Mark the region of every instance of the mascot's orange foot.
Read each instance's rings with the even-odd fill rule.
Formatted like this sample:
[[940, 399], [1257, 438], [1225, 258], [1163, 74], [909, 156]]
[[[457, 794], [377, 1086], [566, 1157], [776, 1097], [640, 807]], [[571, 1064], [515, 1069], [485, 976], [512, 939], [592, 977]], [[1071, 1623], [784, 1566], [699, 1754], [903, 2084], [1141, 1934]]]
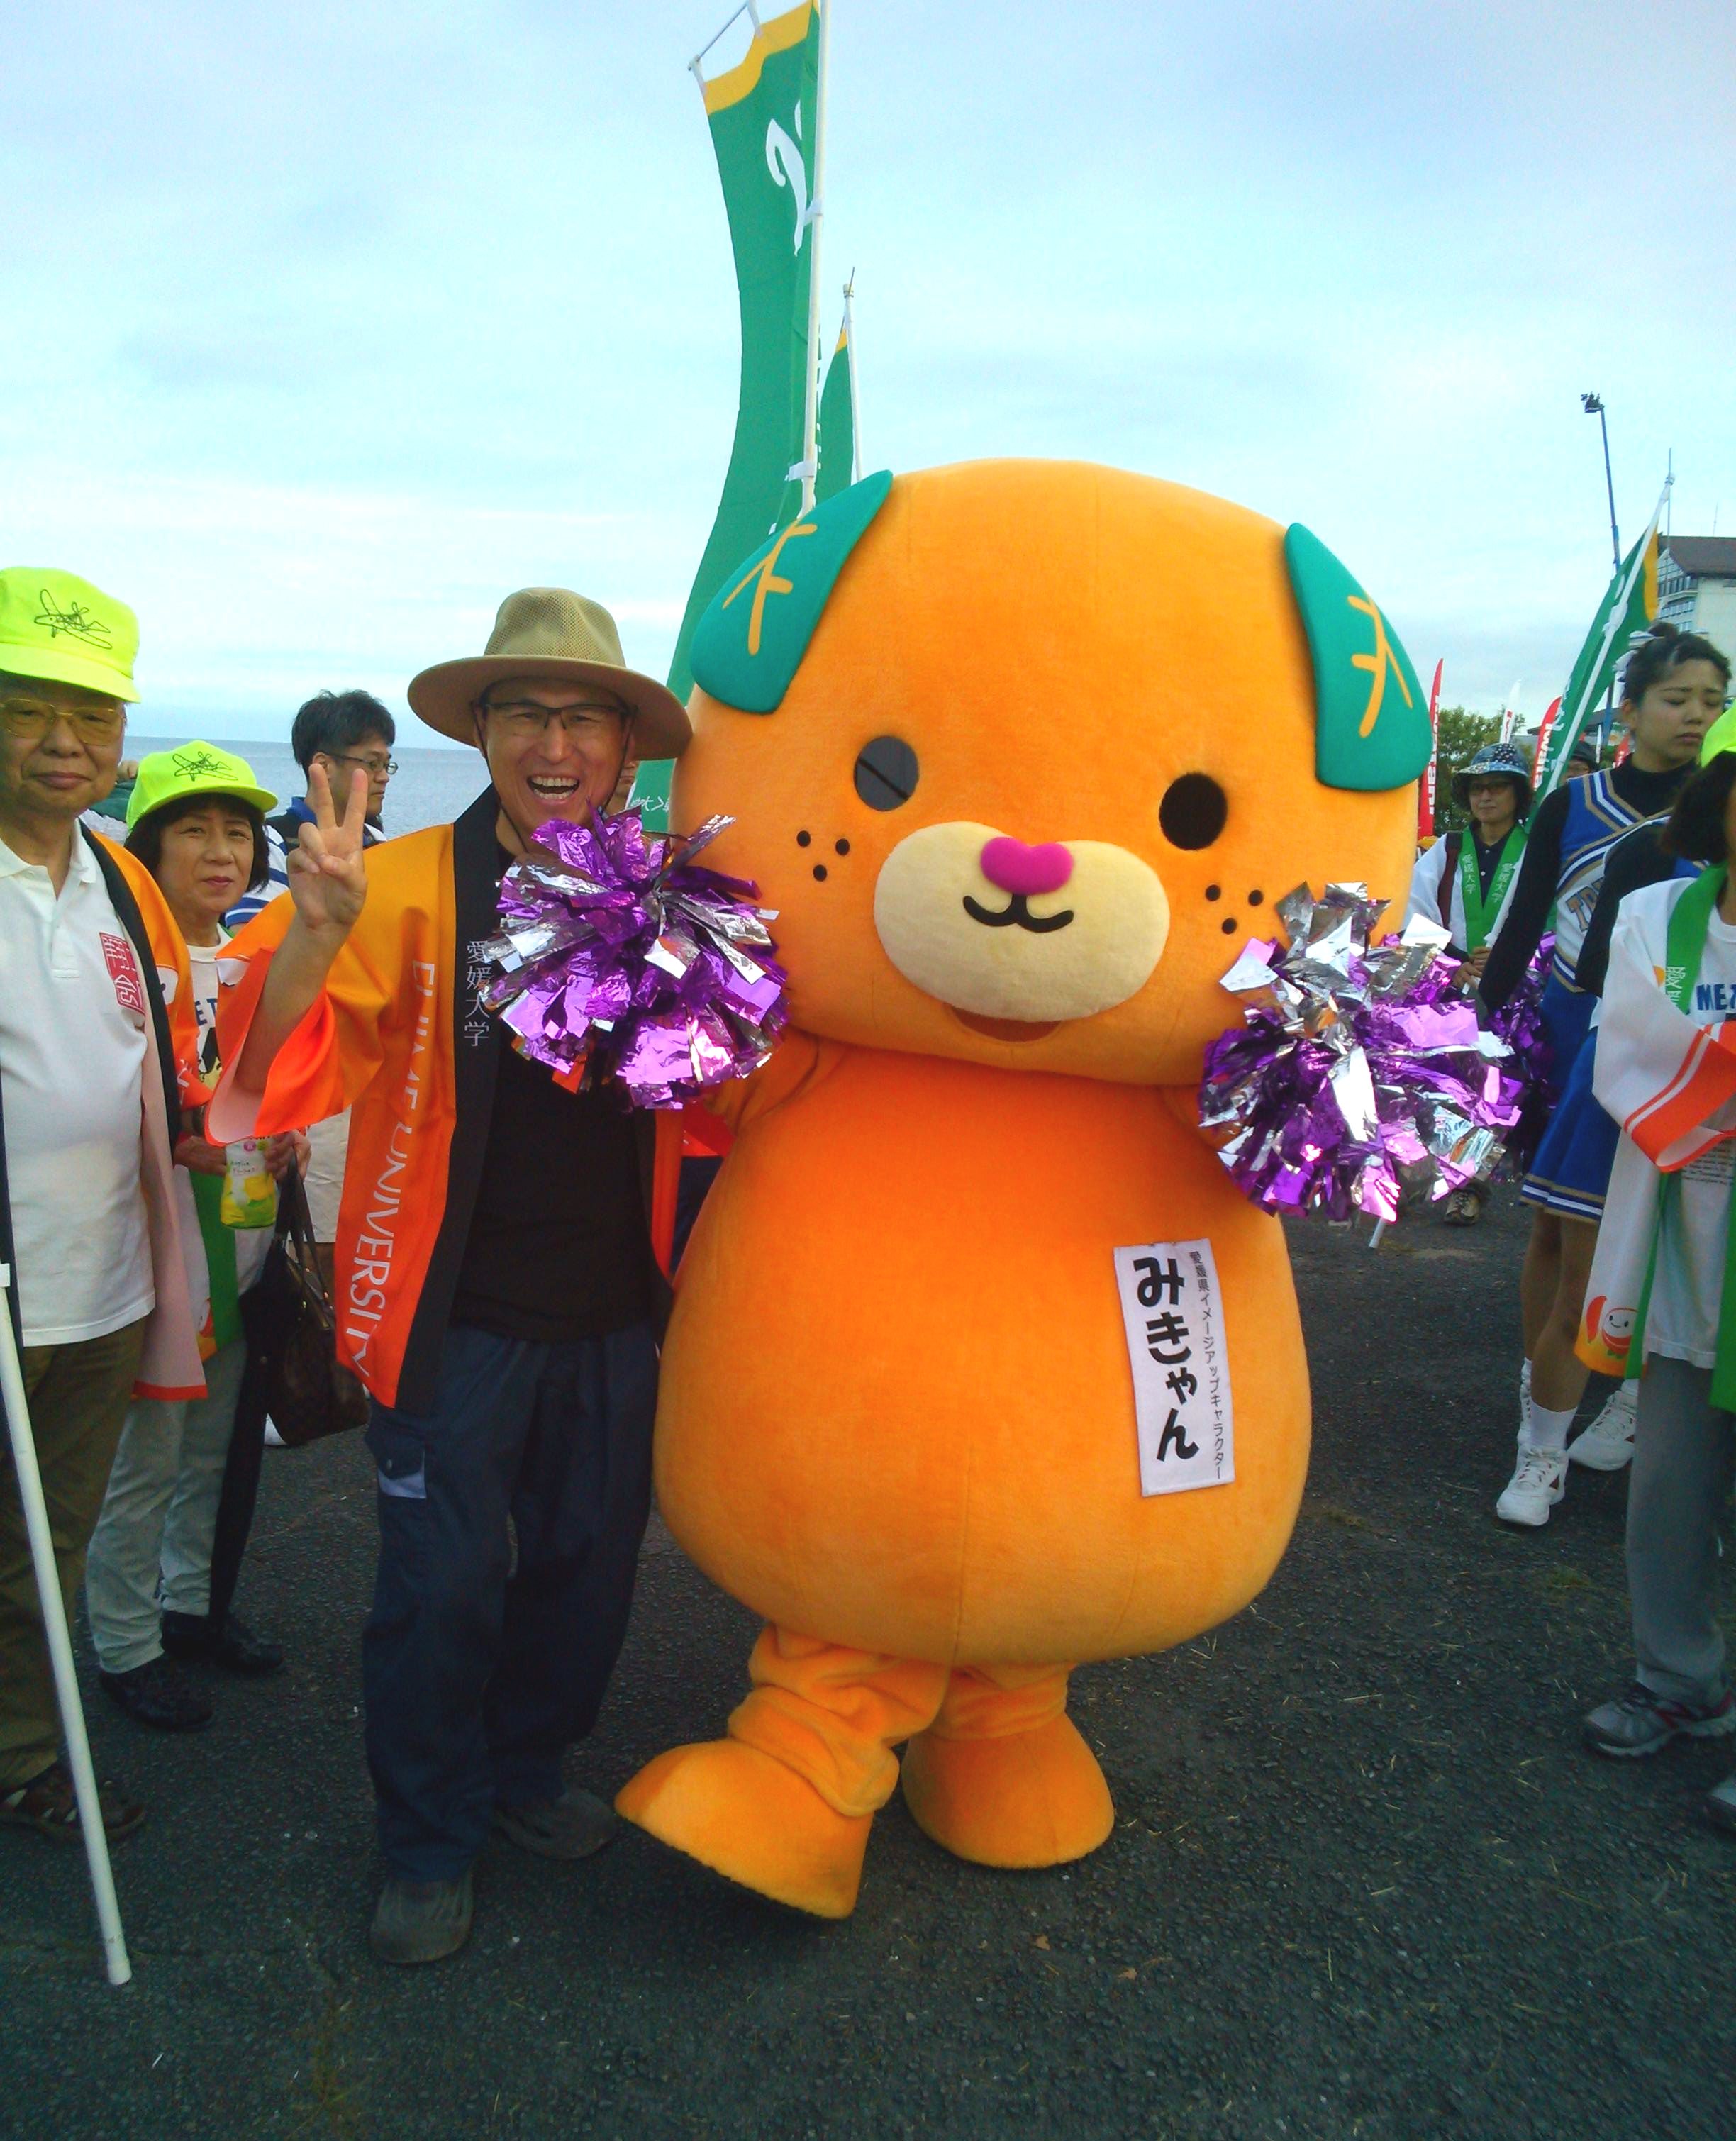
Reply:
[[804, 1779], [774, 1759], [737, 1740], [728, 1739], [678, 1747], [656, 1758], [623, 1787], [614, 1803], [622, 1816], [714, 1870], [777, 1902], [829, 1919], [848, 1917], [856, 1904], [872, 1815], [846, 1816], [837, 1814]]
[[1029, 1732], [997, 1738], [946, 1739], [926, 1732], [908, 1743], [900, 1774], [903, 1793], [914, 1819], [930, 1838], [966, 1861], [1005, 1868], [1037, 1868], [1065, 1863], [1084, 1856], [1105, 1841], [1114, 1824], [1113, 1803], [1097, 1760], [1065, 1713]]

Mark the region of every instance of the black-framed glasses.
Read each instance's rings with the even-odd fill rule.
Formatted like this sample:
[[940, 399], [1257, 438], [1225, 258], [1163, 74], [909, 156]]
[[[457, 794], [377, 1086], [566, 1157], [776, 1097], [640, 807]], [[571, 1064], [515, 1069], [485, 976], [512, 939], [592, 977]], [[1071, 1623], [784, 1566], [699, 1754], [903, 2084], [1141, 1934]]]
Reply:
[[26, 739], [46, 736], [61, 718], [65, 718], [81, 742], [87, 746], [111, 744], [120, 736], [125, 726], [125, 709], [117, 703], [106, 706], [70, 705], [15, 697], [0, 701], [0, 725], [9, 736]]
[[521, 739], [546, 737], [551, 723], [558, 721], [564, 731], [578, 738], [601, 735], [628, 719], [624, 710], [592, 703], [553, 709], [529, 701], [491, 701], [484, 698], [480, 703], [484, 713], [499, 717], [509, 734]]
[[360, 765], [371, 776], [390, 779], [399, 771], [399, 765], [396, 759], [389, 757], [383, 760], [363, 756], [352, 753], [325, 751], [317, 754], [337, 762]]

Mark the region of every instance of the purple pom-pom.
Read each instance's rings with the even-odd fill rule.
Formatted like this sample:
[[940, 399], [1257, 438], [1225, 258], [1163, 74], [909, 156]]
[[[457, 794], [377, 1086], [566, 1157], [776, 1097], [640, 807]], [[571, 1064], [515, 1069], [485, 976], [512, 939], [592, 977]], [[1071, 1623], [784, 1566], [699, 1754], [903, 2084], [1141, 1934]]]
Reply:
[[1318, 1210], [1343, 1220], [1357, 1210], [1390, 1222], [1406, 1200], [1440, 1198], [1492, 1166], [1536, 1112], [1542, 1027], [1536, 1010], [1544, 953], [1493, 1028], [1481, 1029], [1473, 1003], [1454, 987], [1454, 962], [1442, 955], [1447, 933], [1425, 920], [1413, 921], [1400, 936], [1370, 943], [1370, 932], [1386, 904], [1361, 885], [1330, 884], [1317, 901], [1303, 885], [1276, 904], [1289, 943], [1252, 942], [1223, 977], [1222, 986], [1245, 1000], [1244, 1021], [1207, 1047], [1198, 1103], [1202, 1126], [1225, 1134], [1217, 1154], [1243, 1193], [1270, 1212]]
[[670, 1108], [762, 1065], [787, 1017], [784, 976], [753, 885], [723, 876], [692, 859], [733, 820], [715, 816], [688, 837], [647, 835], [638, 812], [628, 810], [588, 825], [553, 819], [539, 829], [530, 851], [506, 871], [499, 899], [502, 933], [482, 948], [499, 972], [482, 987], [481, 1002], [511, 1029], [523, 1053], [549, 1066], [559, 1081], [576, 1088], [612, 1079], [635, 1106]]

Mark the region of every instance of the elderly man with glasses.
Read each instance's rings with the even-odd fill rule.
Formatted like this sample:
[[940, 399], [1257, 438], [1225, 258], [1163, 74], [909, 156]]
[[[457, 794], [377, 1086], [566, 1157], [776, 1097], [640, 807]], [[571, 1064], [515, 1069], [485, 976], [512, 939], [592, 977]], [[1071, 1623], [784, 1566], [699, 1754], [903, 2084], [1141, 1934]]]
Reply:
[[[401, 837], [372, 851], [359, 913], [330, 914], [317, 883], [291, 877], [298, 915], [280, 902], [229, 947], [248, 967], [231, 1005], [221, 1060], [236, 1068], [213, 1105], [223, 1136], [353, 1110], [335, 1256], [339, 1352], [370, 1390], [381, 1543], [376, 1592], [363, 1641], [367, 1745], [386, 1874], [371, 1937], [381, 1961], [430, 1962], [462, 1947], [471, 1927], [471, 1866], [491, 1831], [552, 1858], [580, 1858], [607, 1840], [614, 1818], [602, 1800], [563, 1781], [563, 1755], [590, 1730], [623, 1639], [650, 1493], [650, 1440], [681, 1147], [679, 1117], [631, 1114], [611, 1092], [561, 1088], [479, 1002], [503, 874], [548, 819], [586, 822], [608, 806], [632, 756], [676, 756], [690, 740], [686, 711], [661, 684], [627, 667], [609, 613], [564, 589], [530, 589], [507, 598], [484, 655], [442, 663], [413, 679], [407, 696], [424, 721], [483, 753], [489, 785], [454, 824]], [[302, 845], [354, 838], [326, 811]]]
[[[9, 1297], [63, 1592], [71, 1607], [130, 1399], [204, 1397], [204, 1379], [171, 1177], [184, 1100], [202, 1100], [187, 952], [160, 893], [142, 865], [77, 822], [113, 788], [122, 750], [138, 630], [131, 611], [86, 582], [59, 570], [16, 568], [0, 573], [0, 1262], [12, 1270]], [[76, 1842], [80, 1822], [70, 1777], [57, 1755], [57, 1707], [25, 1525], [7, 1445], [0, 1455], [0, 1824]], [[135, 1831], [144, 1809], [105, 1786], [101, 1815], [111, 1842]]]

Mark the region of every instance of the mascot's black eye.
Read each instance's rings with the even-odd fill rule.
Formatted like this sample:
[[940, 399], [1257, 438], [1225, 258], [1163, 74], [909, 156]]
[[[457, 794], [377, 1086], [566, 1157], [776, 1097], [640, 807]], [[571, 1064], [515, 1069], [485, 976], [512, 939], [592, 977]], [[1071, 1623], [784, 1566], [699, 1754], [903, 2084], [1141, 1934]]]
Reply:
[[1210, 846], [1222, 834], [1227, 818], [1227, 800], [1221, 786], [1208, 775], [1195, 773], [1182, 775], [1169, 785], [1161, 801], [1159, 814], [1161, 829], [1170, 844], [1183, 849], [1199, 849]]
[[919, 777], [918, 760], [913, 749], [900, 737], [883, 735], [867, 743], [856, 759], [853, 772], [854, 788], [860, 799], [871, 808], [883, 811], [896, 810], [908, 800], [914, 791]]

